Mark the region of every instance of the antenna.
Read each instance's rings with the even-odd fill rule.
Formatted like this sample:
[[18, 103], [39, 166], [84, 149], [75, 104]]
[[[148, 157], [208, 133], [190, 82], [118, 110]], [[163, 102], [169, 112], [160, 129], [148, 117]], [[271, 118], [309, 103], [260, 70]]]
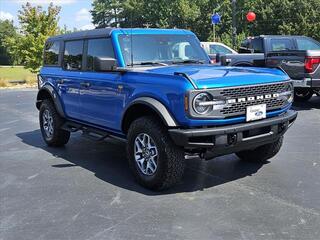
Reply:
[[131, 47], [130, 45], [131, 51], [131, 67], [133, 67], [133, 12], [131, 12], [131, 24], [130, 37], [130, 41]]

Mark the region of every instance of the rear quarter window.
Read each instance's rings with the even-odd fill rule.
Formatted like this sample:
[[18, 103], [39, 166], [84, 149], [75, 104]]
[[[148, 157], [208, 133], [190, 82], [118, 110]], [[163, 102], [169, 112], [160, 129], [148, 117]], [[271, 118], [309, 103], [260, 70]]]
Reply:
[[52, 42], [48, 42], [45, 44], [44, 55], [44, 65], [47, 66], [58, 66], [59, 64], [59, 57], [60, 47], [60, 43], [59, 41], [56, 41]]
[[305, 38], [298, 38], [300, 39], [296, 39], [298, 48], [298, 50], [320, 50], [320, 43], [318, 43], [309, 39]]
[[271, 47], [271, 51], [282, 51], [291, 50], [295, 50], [294, 45], [292, 40], [288, 39], [271, 39], [270, 43]]

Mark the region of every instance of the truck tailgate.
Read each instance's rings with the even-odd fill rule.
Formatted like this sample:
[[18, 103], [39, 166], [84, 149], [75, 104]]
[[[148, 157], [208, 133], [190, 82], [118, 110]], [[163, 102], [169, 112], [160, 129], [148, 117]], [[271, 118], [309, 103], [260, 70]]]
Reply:
[[266, 62], [266, 66], [269, 67], [280, 67], [288, 74], [291, 79], [299, 80], [303, 80], [306, 77], [305, 68], [306, 51], [302, 51], [290, 50], [289, 51], [285, 51], [269, 52], [267, 55]]

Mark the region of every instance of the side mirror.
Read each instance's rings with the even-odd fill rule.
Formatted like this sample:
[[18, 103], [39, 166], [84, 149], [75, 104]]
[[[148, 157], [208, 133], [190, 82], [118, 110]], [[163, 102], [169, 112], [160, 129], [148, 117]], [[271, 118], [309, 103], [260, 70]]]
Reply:
[[94, 70], [97, 71], [103, 72], [114, 71], [117, 69], [117, 60], [113, 58], [103, 58], [95, 57], [94, 60]]
[[218, 53], [216, 56], [216, 62], [221, 64], [221, 66], [226, 66], [228, 65], [227, 60], [227, 59], [226, 55], [222, 53]]

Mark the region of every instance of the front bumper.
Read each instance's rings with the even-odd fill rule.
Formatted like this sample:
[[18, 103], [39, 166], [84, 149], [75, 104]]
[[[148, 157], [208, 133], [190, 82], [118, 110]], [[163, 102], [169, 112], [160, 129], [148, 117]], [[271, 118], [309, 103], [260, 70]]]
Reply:
[[214, 152], [215, 156], [223, 155], [253, 148], [273, 142], [280, 138], [287, 130], [295, 120], [298, 113], [292, 110], [288, 110], [288, 111], [276, 117], [266, 119], [254, 122], [250, 122], [227, 126], [218, 127], [186, 129], [169, 129], [169, 133], [174, 143], [187, 149], [206, 149]]
[[291, 80], [293, 81], [293, 85], [294, 87], [311, 88], [320, 88], [320, 79], [316, 79], [306, 78], [307, 79], [299, 80]]

